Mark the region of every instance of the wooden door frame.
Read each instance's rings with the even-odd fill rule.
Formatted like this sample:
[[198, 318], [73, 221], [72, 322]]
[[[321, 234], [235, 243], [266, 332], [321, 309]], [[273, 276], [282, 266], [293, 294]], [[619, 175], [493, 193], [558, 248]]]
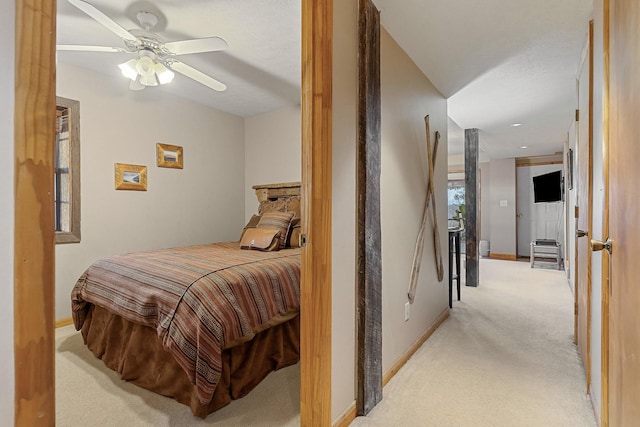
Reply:
[[[584, 66], [588, 67], [588, 73], [587, 102], [589, 110], [587, 120], [587, 144], [588, 148], [587, 171], [587, 199], [585, 203], [588, 207], [587, 218], [587, 233], [586, 238], [590, 240], [592, 236], [593, 221], [592, 217], [593, 207], [593, 118], [594, 74], [594, 22], [590, 19], [588, 30], [588, 39], [585, 47], [588, 51], [586, 57], [583, 57], [578, 74], [578, 94], [580, 86], [580, 78]], [[586, 302], [586, 352], [584, 356], [586, 384], [586, 390], [589, 394], [591, 382], [591, 324], [592, 320], [591, 311], [592, 285], [592, 253], [587, 242], [586, 267], [587, 284], [583, 289], [587, 291]], [[581, 296], [579, 290], [579, 270], [580, 266], [579, 259], [579, 238], [576, 231], [575, 239], [574, 270], [574, 304], [575, 308], [574, 321], [574, 340], [579, 349], [579, 342], [578, 337], [580, 332], [579, 315], [579, 300]], [[582, 138], [580, 134], [580, 126], [577, 122], [576, 127], [578, 134], [576, 142], [576, 151], [580, 153], [579, 149]], [[576, 213], [575, 217], [576, 229], [578, 228], [578, 217], [586, 214], [580, 211], [576, 205]], [[579, 121], [584, 119], [583, 112], [579, 112]], [[586, 160], [577, 156], [581, 163]], [[578, 167], [578, 180], [580, 167]]]
[[331, 425], [331, 351], [332, 239], [332, 75], [333, 0], [302, 0], [302, 198], [301, 209], [303, 221], [302, 232], [307, 238], [306, 246], [302, 250], [301, 319], [301, 357], [300, 422], [302, 426]]
[[[53, 211], [53, 146], [48, 142], [54, 140], [55, 81], [56, 1], [34, 0], [15, 0], [16, 22], [15, 144], [14, 337], [15, 369], [15, 407], [14, 422], [16, 426], [54, 425], [55, 421], [55, 366], [54, 311], [55, 295]], [[302, 250], [301, 315], [301, 425], [329, 425], [331, 421], [331, 230], [332, 49], [333, 0], [302, 0], [302, 190], [303, 233], [307, 236], [307, 246]]]
[[43, 0], [15, 0], [15, 74], [14, 143], [15, 169], [14, 174], [15, 217], [14, 230], [14, 313], [15, 404], [14, 421], [16, 426], [55, 425], [54, 289], [55, 275], [55, 245], [53, 191], [53, 142], [55, 138], [55, 58], [56, 2]]
[[[602, 141], [603, 147], [602, 151], [603, 155], [602, 163], [603, 173], [604, 210], [603, 215], [603, 236], [609, 236], [610, 231], [609, 226], [609, 190], [610, 186], [609, 171], [609, 153], [610, 147], [609, 143], [610, 125], [609, 115], [610, 109], [610, 0], [603, 0], [603, 57], [604, 61], [603, 68], [603, 136]], [[600, 427], [609, 427], [609, 285], [609, 254], [603, 254], [602, 261], [601, 314], [601, 404]]]

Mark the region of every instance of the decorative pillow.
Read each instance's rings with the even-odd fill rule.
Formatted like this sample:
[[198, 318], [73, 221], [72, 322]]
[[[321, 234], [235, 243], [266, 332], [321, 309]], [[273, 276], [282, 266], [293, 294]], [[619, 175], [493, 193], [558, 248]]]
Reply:
[[243, 238], [246, 231], [251, 228], [255, 228], [260, 220], [261, 216], [262, 215], [252, 215], [251, 219], [248, 222], [244, 228], [240, 240]]
[[273, 228], [248, 228], [245, 232], [240, 243], [241, 249], [245, 249], [265, 251], [276, 251], [280, 249], [280, 240], [281, 230]]
[[268, 212], [263, 214], [256, 228], [274, 228], [281, 231], [280, 238], [280, 249], [285, 248], [286, 246], [286, 240], [292, 219], [295, 214], [292, 212]]
[[296, 248], [300, 247], [300, 243], [301, 225], [300, 218], [292, 218], [291, 224], [287, 238], [286, 247]]

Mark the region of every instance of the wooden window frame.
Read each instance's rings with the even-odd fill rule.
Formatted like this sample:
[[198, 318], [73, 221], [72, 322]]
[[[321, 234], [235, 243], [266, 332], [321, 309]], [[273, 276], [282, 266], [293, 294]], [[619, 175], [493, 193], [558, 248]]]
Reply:
[[[56, 111], [60, 108], [65, 109], [69, 112], [70, 167], [68, 172], [70, 176], [70, 190], [69, 201], [70, 205], [69, 214], [70, 216], [69, 221], [70, 227], [69, 231], [55, 231], [55, 244], [78, 243], [81, 241], [81, 223], [80, 219], [81, 213], [80, 201], [81, 197], [80, 190], [80, 133], [79, 129], [80, 115], [80, 107], [78, 101], [57, 96], [56, 99]], [[55, 164], [54, 169], [57, 178], [58, 171]]]

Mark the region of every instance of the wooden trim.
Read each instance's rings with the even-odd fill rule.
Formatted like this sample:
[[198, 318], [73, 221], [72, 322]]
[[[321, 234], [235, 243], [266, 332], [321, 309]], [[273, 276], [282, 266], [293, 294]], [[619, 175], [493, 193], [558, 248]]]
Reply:
[[54, 301], [55, 251], [53, 188], [54, 167], [53, 162], [56, 100], [55, 93], [55, 58], [56, 2], [40, 0], [16, 0], [15, 47], [16, 58], [14, 124], [15, 151], [14, 296], [15, 426], [35, 426], [54, 425], [55, 416]]
[[300, 423], [304, 426], [323, 426], [331, 424], [331, 368], [332, 348], [331, 343], [332, 239], [332, 68], [333, 0], [302, 1], [302, 166], [302, 193], [301, 202], [302, 232], [307, 238], [307, 244], [302, 249], [301, 292], [301, 354]]
[[515, 261], [517, 260], [517, 255], [513, 254], [490, 253], [489, 258], [492, 259]]
[[55, 329], [68, 326], [73, 324], [74, 323], [72, 318], [70, 317], [66, 318], [64, 318], [56, 320], [55, 323]]
[[446, 308], [429, 327], [422, 336], [421, 336], [409, 347], [405, 353], [398, 358], [395, 362], [385, 373], [383, 377], [383, 386], [386, 386], [387, 384], [416, 352], [435, 331], [449, 316], [450, 312], [449, 308]]
[[562, 153], [558, 154], [542, 156], [526, 157], [522, 157], [516, 158], [516, 167], [538, 166], [541, 165], [564, 164], [564, 157]]
[[346, 427], [350, 425], [355, 419], [357, 415], [357, 408], [355, 400], [340, 416], [333, 421], [332, 427]]
[[[603, 236], [609, 236], [609, 220], [610, 216], [609, 205], [609, 192], [610, 186], [609, 171], [610, 165], [609, 161], [610, 115], [610, 0], [603, 0], [603, 64], [603, 147], [602, 151], [603, 157], [603, 187], [604, 201], [603, 224]], [[607, 255], [602, 256], [602, 268], [601, 335], [601, 403], [600, 426], [609, 427], [609, 285], [609, 260]]]

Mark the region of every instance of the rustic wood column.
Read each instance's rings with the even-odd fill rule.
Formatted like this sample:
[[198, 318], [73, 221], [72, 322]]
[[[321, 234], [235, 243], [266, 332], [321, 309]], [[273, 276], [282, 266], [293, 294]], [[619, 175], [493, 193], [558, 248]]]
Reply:
[[358, 202], [357, 225], [357, 301], [358, 307], [357, 330], [358, 357], [357, 366], [357, 415], [366, 415], [382, 398], [382, 283], [380, 201], [381, 137], [380, 132], [381, 118], [380, 69], [380, 21], [379, 12], [371, 0], [359, 0], [359, 60], [357, 174], [357, 198]]
[[479, 283], [479, 263], [478, 240], [478, 196], [479, 192], [478, 169], [479, 135], [478, 129], [465, 129], [465, 205], [466, 209], [465, 218], [466, 259], [465, 270], [466, 286], [478, 287]]

